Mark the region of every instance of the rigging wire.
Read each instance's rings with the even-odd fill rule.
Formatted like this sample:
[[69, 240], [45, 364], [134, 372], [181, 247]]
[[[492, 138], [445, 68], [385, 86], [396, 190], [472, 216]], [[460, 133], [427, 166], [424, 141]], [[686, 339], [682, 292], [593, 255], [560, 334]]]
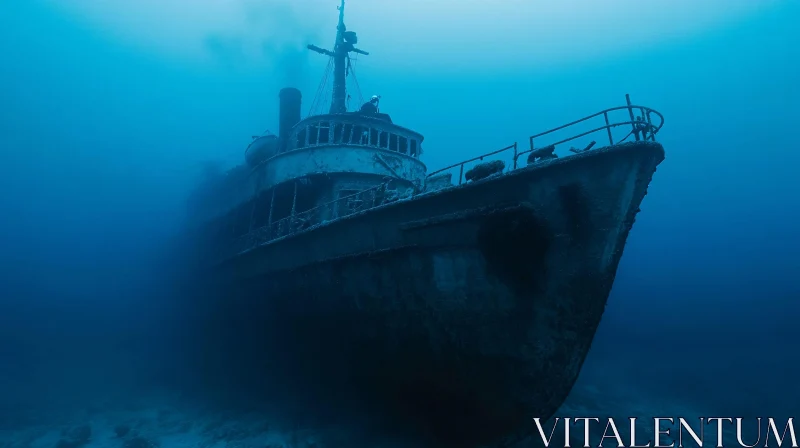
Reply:
[[333, 58], [328, 59], [328, 64], [325, 68], [325, 72], [317, 88], [317, 92], [314, 96], [314, 100], [311, 108], [309, 111], [309, 115], [314, 115], [318, 113], [322, 102], [325, 97], [324, 96], [325, 86], [328, 81], [333, 63]]
[[358, 58], [353, 58], [354, 62], [351, 67], [351, 72], [353, 80], [355, 87], [355, 91], [358, 96], [359, 104], [364, 104], [364, 98], [357, 78], [355, 69], [358, 62]]
[[[325, 113], [323, 109], [330, 106], [330, 98], [332, 94], [333, 86], [333, 81], [329, 82], [330, 74], [333, 72], [334, 60], [332, 56], [328, 62], [324, 74], [318, 87], [311, 105], [308, 116]], [[365, 102], [364, 97], [357, 78], [355, 70], [358, 62], [358, 57], [347, 56], [346, 78], [352, 78], [352, 80], [345, 80], [350, 82], [352, 88], [347, 88], [348, 92], [354, 91], [356, 96], [351, 96], [350, 92], [345, 99], [346, 103], [346, 107], [349, 111], [349, 104], [351, 99], [357, 99], [359, 105]]]
[[320, 109], [318, 112], [321, 114], [327, 113], [331, 106], [332, 101], [332, 97], [334, 86], [334, 81], [332, 80], [329, 82], [326, 80], [325, 86], [323, 87], [322, 96], [320, 100]]
[[317, 114], [324, 105], [324, 92], [327, 86], [327, 81], [332, 70], [333, 64], [333, 60], [332, 56], [329, 60], [325, 70], [323, 78], [321, 80], [316, 92], [309, 111], [309, 116]]

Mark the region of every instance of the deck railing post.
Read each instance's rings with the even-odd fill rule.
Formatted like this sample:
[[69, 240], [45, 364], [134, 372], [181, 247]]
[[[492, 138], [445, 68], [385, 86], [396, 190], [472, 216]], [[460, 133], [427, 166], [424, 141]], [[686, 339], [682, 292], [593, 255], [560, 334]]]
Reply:
[[644, 107], [640, 107], [640, 115], [637, 121], [637, 128], [641, 130], [641, 134], [642, 140], [647, 141], [648, 137], [649, 126], [644, 126], [644, 123], [646, 123], [646, 115]]
[[460, 166], [459, 183], [460, 186], [462, 182], [463, 173], [464, 169], [464, 165], [463, 162]]
[[639, 132], [636, 125], [635, 120], [634, 113], [633, 115], [632, 105], [629, 94], [626, 94], [626, 98], [627, 108], [629, 112], [629, 115], [632, 127], [632, 132], [634, 135], [636, 141], [640, 140]]
[[516, 141], [514, 144], [514, 154], [513, 165], [513, 169], [516, 169], [517, 167], [517, 163], [518, 145]]
[[647, 122], [649, 126], [648, 126], [650, 130], [650, 139], [651, 141], [655, 141], [655, 133], [653, 132], [653, 128], [651, 115], [651, 111], [647, 109], [646, 116]]
[[607, 110], [603, 112], [606, 128], [609, 140], [609, 144], [612, 146], [614, 145], [613, 138], [611, 130], [610, 123]]

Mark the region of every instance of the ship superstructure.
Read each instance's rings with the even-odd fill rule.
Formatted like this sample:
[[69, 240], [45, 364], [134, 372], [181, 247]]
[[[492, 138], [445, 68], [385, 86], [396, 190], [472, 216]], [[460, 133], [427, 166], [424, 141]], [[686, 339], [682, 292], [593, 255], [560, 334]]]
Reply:
[[[389, 115], [378, 111], [347, 111], [346, 78], [350, 64], [350, 53], [369, 54], [353, 46], [357, 41], [357, 33], [347, 30], [344, 21], [344, 0], [340, 6], [335, 45], [332, 51], [308, 44], [308, 49], [331, 58], [333, 86], [329, 113], [301, 118], [302, 96], [297, 88], [285, 88], [280, 91], [279, 135], [255, 136], [245, 152], [246, 165], [235, 168], [196, 195], [193, 222], [210, 222], [212, 227], [221, 228], [216, 246], [224, 255], [247, 248], [257, 240], [262, 242], [357, 212], [385, 201], [409, 196], [424, 189], [427, 168], [420, 159], [424, 137], [419, 133], [395, 124]], [[370, 191], [369, 198], [359, 192]]]

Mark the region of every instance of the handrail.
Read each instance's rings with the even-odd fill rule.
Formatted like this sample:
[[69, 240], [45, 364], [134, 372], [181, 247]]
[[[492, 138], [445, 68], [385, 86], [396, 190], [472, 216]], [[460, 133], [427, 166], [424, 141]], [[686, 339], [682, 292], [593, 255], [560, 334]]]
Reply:
[[429, 178], [434, 175], [448, 170], [460, 166], [459, 185], [461, 184], [464, 172], [464, 165], [471, 162], [482, 160], [486, 157], [500, 153], [508, 150], [513, 148], [515, 160], [517, 156], [518, 145], [516, 141], [515, 143], [499, 150], [494, 151], [471, 159], [437, 170], [427, 175], [426, 178]]
[[[530, 149], [520, 152], [517, 143], [449, 166], [432, 172], [426, 176], [427, 178], [460, 166], [458, 186], [462, 184], [465, 164], [477, 161], [513, 149], [513, 170], [517, 169], [519, 156], [537, 151], [534, 145], [534, 139], [571, 127], [603, 115], [605, 125], [571, 136], [537, 150], [547, 152], [542, 158], [555, 157], [552, 153], [556, 146], [606, 129], [610, 145], [620, 144], [633, 134], [636, 141], [655, 141], [655, 135], [663, 128], [664, 118], [660, 112], [648, 107], [631, 104], [630, 96], [626, 95], [627, 105], [610, 108], [538, 134], [529, 137]], [[227, 248], [222, 248], [226, 255], [231, 256], [254, 248], [272, 241], [357, 213], [365, 211], [386, 203], [398, 200], [397, 191], [388, 189], [389, 180], [381, 184], [325, 203], [305, 211], [294, 213], [294, 207], [291, 215], [263, 226], [235, 239]], [[630, 133], [615, 143], [611, 130], [616, 127], [631, 125]], [[609, 112], [628, 110], [629, 121], [612, 122], [609, 119]], [[336, 204], [347, 204], [346, 214], [342, 214]], [[572, 150], [579, 152], [588, 150], [596, 144], [594, 140], [583, 150]], [[653, 114], [658, 120], [657, 124], [653, 122]], [[634, 117], [634, 110], [642, 114]]]
[[[659, 118], [661, 122], [657, 127], [651, 124], [656, 130], [660, 130], [663, 125], [664, 118], [661, 113], [651, 108], [644, 106], [631, 105], [629, 106], [619, 106], [607, 109], [552, 129], [535, 135], [530, 137], [531, 139], [543, 136], [551, 133], [580, 123], [601, 115], [603, 115], [607, 118], [608, 112], [612, 112], [617, 110], [632, 109], [638, 109], [646, 111], [649, 114], [656, 114]], [[616, 125], [623, 124], [630, 124], [630, 122], [617, 123]], [[607, 126], [615, 126], [610, 124], [607, 121]], [[605, 129], [606, 126], [597, 129]]]
[[[654, 109], [648, 107], [631, 104], [630, 95], [626, 94], [626, 105], [609, 108], [585, 117], [529, 137], [530, 149], [519, 152], [516, 143], [503, 149], [491, 152], [435, 171], [427, 175], [427, 178], [456, 167], [460, 167], [459, 186], [462, 182], [464, 165], [514, 148], [513, 169], [517, 169], [519, 157], [536, 150], [534, 146], [534, 139], [565, 129], [602, 115], [605, 121], [605, 125], [564, 139], [549, 145], [553, 147], [606, 129], [610, 145], [618, 144], [626, 140], [630, 135], [634, 135], [636, 141], [655, 141], [655, 136], [663, 126], [664, 118], [662, 114]], [[610, 129], [625, 125], [631, 125], [632, 129], [628, 135], [615, 143]], [[611, 123], [608, 114], [619, 110], [628, 110], [630, 117], [629, 121]], [[638, 110], [641, 114], [638, 118], [634, 116], [634, 110]], [[653, 124], [653, 114], [658, 118], [658, 124]], [[593, 146], [594, 142], [588, 148]]]
[[[245, 251], [289, 235], [318, 226], [318, 225], [364, 211], [394, 200], [398, 198], [385, 193], [395, 191], [388, 189], [388, 181], [381, 184], [319, 205], [308, 210], [293, 214], [250, 231], [246, 234], [234, 239], [227, 250], [223, 249], [223, 258]], [[347, 213], [343, 214], [336, 207], [337, 203], [352, 204], [358, 205], [349, 209]], [[331, 214], [325, 214], [327, 210]]]
[[[549, 130], [529, 137], [530, 149], [519, 153], [517, 157], [535, 151], [534, 139], [562, 130], [600, 116], [604, 117], [605, 125], [553, 143], [548, 146], [556, 146], [599, 131], [606, 130], [609, 142], [612, 147], [615, 143], [610, 129], [626, 125], [631, 125], [632, 129], [630, 133], [615, 144], [619, 144], [633, 134], [635, 141], [655, 141], [655, 136], [664, 125], [664, 118], [661, 113], [649, 107], [631, 104], [630, 95], [626, 93], [626, 101], [627, 105], [610, 108]], [[629, 121], [611, 123], [608, 114], [619, 110], [628, 110], [630, 119]], [[653, 124], [653, 114], [658, 118], [658, 124]], [[634, 110], [638, 110], [641, 115], [634, 117]]]

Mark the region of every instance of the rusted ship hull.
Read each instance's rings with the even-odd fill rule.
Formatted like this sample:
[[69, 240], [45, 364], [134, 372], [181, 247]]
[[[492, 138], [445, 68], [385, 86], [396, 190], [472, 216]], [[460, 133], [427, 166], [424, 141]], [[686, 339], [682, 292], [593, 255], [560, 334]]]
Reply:
[[398, 424], [392, 429], [432, 446], [496, 446], [532, 430], [532, 417], [549, 418], [564, 401], [578, 375], [604, 311], [625, 242], [655, 169], [664, 157], [662, 146], [654, 142], [637, 142], [600, 149], [516, 170], [504, 175], [427, 194], [367, 211], [251, 250], [216, 267], [208, 278], [226, 295], [212, 306], [218, 346], [250, 369], [250, 381], [267, 378], [289, 394], [310, 397], [322, 414], [320, 404], [367, 409], [373, 416]]

